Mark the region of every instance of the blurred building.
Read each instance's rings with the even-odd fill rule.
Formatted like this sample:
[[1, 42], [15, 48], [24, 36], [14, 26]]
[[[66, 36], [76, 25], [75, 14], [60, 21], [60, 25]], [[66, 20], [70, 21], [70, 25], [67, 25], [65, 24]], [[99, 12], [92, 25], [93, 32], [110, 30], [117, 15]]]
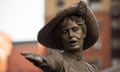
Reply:
[[111, 29], [112, 33], [112, 41], [113, 39], [112, 44], [112, 56], [113, 60], [112, 61], [112, 65], [115, 66], [120, 65], [120, 32], [119, 34], [120, 30], [120, 7], [119, 9], [120, 5], [120, 1], [118, 0], [111, 0], [111, 14], [112, 22], [111, 23], [112, 27], [112, 31]]

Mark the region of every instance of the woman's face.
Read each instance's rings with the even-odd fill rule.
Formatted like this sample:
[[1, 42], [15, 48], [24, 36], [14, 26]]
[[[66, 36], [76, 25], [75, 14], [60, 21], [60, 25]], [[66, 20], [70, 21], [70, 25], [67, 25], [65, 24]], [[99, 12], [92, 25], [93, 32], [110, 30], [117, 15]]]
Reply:
[[85, 32], [84, 34], [82, 29], [84, 28], [80, 27], [84, 24], [84, 21], [83, 20], [79, 22], [81, 24], [78, 24], [74, 21], [70, 19], [68, 19], [68, 20], [63, 22], [61, 29], [61, 39], [65, 50], [77, 50], [81, 49], [83, 45], [83, 41], [85, 37]]

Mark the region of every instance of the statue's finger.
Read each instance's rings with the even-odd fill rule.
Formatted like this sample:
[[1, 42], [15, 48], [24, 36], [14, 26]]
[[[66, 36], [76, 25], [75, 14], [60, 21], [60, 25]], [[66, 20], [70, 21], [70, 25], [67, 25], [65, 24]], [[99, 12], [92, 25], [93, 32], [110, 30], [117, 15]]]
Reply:
[[25, 56], [28, 55], [34, 55], [34, 53], [30, 52], [21, 52], [21, 55]]

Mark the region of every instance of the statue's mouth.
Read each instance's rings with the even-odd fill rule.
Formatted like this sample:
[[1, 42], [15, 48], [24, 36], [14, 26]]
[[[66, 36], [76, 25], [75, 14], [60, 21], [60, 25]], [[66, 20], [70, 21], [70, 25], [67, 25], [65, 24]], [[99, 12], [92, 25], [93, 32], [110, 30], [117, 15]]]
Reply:
[[71, 44], [74, 43], [78, 42], [74, 40], [68, 42]]
[[75, 40], [71, 40], [70, 42], [69, 40], [69, 45], [72, 46], [76, 46], [78, 43], [79, 42]]

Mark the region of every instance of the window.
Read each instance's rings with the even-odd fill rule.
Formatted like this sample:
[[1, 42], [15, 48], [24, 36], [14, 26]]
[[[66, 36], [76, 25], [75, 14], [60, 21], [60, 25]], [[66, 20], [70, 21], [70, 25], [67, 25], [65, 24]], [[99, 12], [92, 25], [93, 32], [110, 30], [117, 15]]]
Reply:
[[120, 48], [120, 39], [118, 38], [113, 38], [112, 45], [113, 48]]
[[97, 11], [102, 10], [101, 0], [88, 0], [89, 4], [94, 11]]
[[57, 6], [58, 12], [63, 8], [64, 4], [64, 0], [57, 0], [57, 4], [56, 2]]
[[112, 22], [112, 29], [119, 29], [120, 27], [120, 20], [118, 19], [113, 19]]

